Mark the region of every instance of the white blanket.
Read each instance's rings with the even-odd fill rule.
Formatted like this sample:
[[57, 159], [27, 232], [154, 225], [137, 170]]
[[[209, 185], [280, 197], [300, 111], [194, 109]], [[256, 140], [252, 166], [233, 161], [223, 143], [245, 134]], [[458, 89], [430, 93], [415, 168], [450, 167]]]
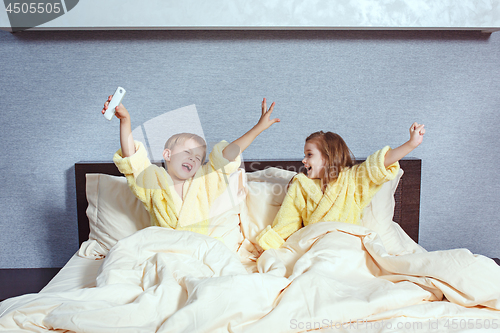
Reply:
[[378, 236], [372, 231], [363, 227], [335, 222], [323, 222], [303, 228], [290, 237], [283, 248], [265, 251], [256, 264], [260, 273], [249, 274], [236, 254], [218, 240], [195, 233], [150, 227], [121, 240], [113, 247], [104, 261], [97, 279], [96, 287], [72, 291], [32, 294], [10, 299], [0, 304], [0, 329], [15, 332], [44, 332], [48, 330], [86, 332], [298, 332], [314, 329], [329, 332], [444, 332], [478, 331], [487, 326], [491, 332], [500, 330], [500, 267], [486, 257], [475, 255], [464, 249], [418, 253], [396, 256], [388, 254]]

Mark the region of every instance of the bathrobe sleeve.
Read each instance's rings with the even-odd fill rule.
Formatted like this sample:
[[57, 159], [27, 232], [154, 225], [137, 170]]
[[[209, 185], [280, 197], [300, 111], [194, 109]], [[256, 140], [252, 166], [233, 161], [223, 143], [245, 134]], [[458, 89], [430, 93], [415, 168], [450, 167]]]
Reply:
[[230, 161], [223, 157], [222, 153], [225, 147], [230, 144], [224, 140], [214, 146], [209, 156], [209, 161], [202, 166], [203, 169], [199, 176], [204, 178], [205, 187], [207, 198], [206, 204], [210, 206], [226, 189], [229, 181], [229, 175], [234, 172], [237, 171], [241, 163], [241, 157], [237, 155], [235, 161]]
[[364, 162], [351, 168], [350, 172], [351, 172], [350, 178], [354, 180], [355, 184], [355, 189], [354, 198], [360, 209], [364, 209], [369, 203], [373, 197], [385, 182], [394, 179], [400, 168], [398, 161], [385, 168], [384, 163], [386, 153], [391, 149], [388, 145], [382, 149], [369, 156]]
[[209, 172], [217, 172], [229, 175], [234, 172], [240, 167], [241, 161], [241, 154], [236, 157], [235, 161], [230, 161], [223, 157], [223, 151], [229, 144], [228, 142], [223, 140], [214, 146], [209, 156], [209, 163], [206, 164], [209, 168]]
[[[152, 164], [148, 158], [146, 150], [144, 146], [141, 142], [135, 141], [135, 145], [136, 153], [128, 157], [123, 157], [121, 148], [115, 153], [113, 160], [119, 171], [126, 176], [129, 187], [134, 194], [144, 205], [147, 211], [151, 214], [154, 209], [154, 201], [159, 202], [166, 202], [165, 211], [163, 215], [173, 216], [175, 211], [174, 203], [170, 200], [164, 200], [164, 197], [171, 197], [165, 169]], [[170, 220], [166, 216], [165, 220]], [[174, 226], [167, 225], [171, 227], [176, 227]]]

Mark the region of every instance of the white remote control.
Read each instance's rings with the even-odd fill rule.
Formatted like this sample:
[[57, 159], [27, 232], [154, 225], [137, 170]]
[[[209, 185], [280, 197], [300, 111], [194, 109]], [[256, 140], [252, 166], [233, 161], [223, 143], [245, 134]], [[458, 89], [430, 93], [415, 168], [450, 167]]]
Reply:
[[115, 109], [121, 102], [126, 92], [124, 88], [120, 87], [119, 86], [113, 95], [113, 96], [109, 104], [108, 103], [108, 108], [104, 114], [104, 116], [107, 120], [111, 120], [113, 116], [115, 113]]

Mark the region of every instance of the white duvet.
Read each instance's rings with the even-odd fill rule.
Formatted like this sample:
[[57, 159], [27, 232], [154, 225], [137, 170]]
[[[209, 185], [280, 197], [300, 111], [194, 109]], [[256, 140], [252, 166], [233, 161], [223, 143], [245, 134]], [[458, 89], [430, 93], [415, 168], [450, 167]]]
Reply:
[[363, 227], [335, 222], [323, 222], [303, 228], [291, 236], [281, 249], [265, 251], [256, 264], [259, 273], [249, 273], [236, 254], [220, 241], [204, 235], [155, 227], [149, 227], [119, 241], [104, 260], [97, 278], [96, 287], [62, 292], [48, 292], [12, 298], [0, 304], [0, 330], [16, 332], [44, 332], [48, 330], [76, 332], [296, 332], [311, 330], [326, 332], [452, 332], [500, 331], [500, 267], [493, 261], [463, 249], [398, 255], [390, 255], [375, 232]]

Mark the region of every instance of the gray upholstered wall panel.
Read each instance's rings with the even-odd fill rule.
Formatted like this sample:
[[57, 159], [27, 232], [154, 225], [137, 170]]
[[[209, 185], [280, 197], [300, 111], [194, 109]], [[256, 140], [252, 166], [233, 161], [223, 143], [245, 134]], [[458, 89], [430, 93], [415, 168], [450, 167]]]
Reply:
[[120, 84], [128, 90], [124, 102], [131, 113], [134, 127], [165, 112], [192, 104], [196, 105], [207, 141], [233, 140], [252, 127], [259, 117], [259, 107], [262, 96], [276, 102], [275, 116], [282, 121], [261, 135], [244, 154], [244, 158], [302, 158], [303, 138], [319, 129], [338, 131], [357, 156], [366, 156], [385, 145], [397, 146], [408, 139], [408, 128], [413, 121], [425, 123], [427, 130], [423, 145], [410, 155], [422, 158], [421, 244], [429, 250], [467, 247], [473, 252], [500, 258], [497, 241], [500, 230], [498, 211], [500, 186], [498, 180], [500, 84], [500, 33], [484, 34], [475, 32], [415, 31], [285, 31], [279, 32], [253, 31], [110, 31], [106, 32], [46, 32], [0, 33], [0, 95], [2, 158], [0, 164], [4, 180], [0, 188], [0, 268], [62, 266], [78, 248], [73, 163], [82, 160], [109, 160], [119, 146], [118, 121], [107, 122], [99, 112], [104, 100]]

